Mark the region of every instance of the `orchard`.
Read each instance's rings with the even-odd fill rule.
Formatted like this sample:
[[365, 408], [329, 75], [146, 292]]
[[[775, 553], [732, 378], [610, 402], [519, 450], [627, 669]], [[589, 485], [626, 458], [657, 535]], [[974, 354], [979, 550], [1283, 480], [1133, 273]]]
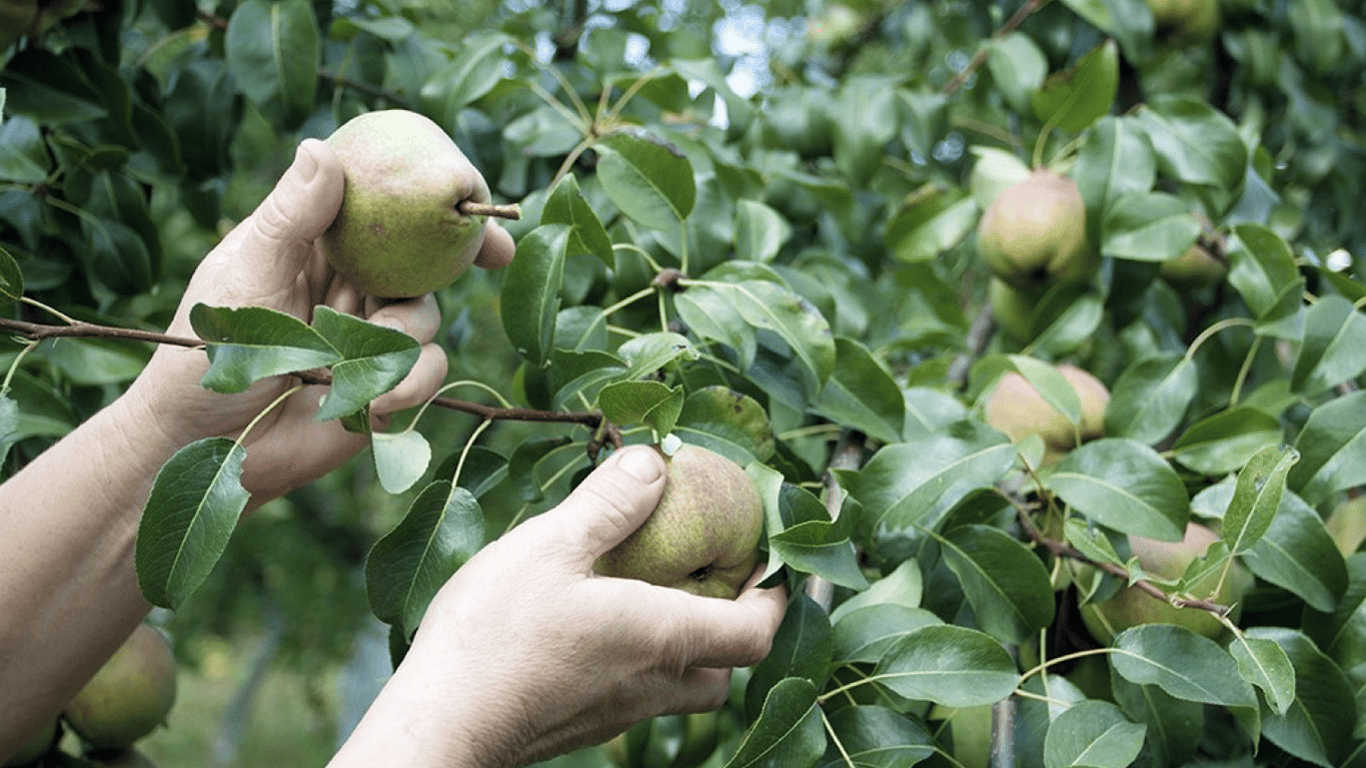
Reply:
[[[609, 743], [549, 760], [556, 767], [1366, 765], [1366, 3], [1361, 0], [0, 0], [0, 480], [125, 391], [157, 346], [178, 345], [208, 356], [205, 387], [237, 393], [268, 377], [331, 385], [318, 415], [367, 434], [369, 448], [324, 478], [243, 517], [248, 492], [238, 482], [248, 450], [229, 437], [190, 444], [162, 468], [142, 513], [136, 574], [186, 666], [204, 639], [262, 626], [276, 627], [283, 660], [304, 669], [344, 658], [367, 620], [388, 627], [391, 657], [400, 660], [438, 586], [487, 543], [560, 501], [597, 462], [626, 443], [654, 443], [674, 457], [703, 447], [741, 467], [762, 503], [764, 584], [786, 583], [792, 596], [771, 653], [756, 667], [734, 670], [731, 697], [718, 711], [640, 723]], [[262, 307], [195, 306], [195, 337], [162, 334], [199, 259], [256, 207], [308, 137], [348, 145], [358, 158], [382, 150], [407, 128], [327, 138], [362, 114], [403, 114], [430, 142], [412, 158], [458, 153], [484, 175], [488, 190], [458, 192], [484, 207], [435, 215], [448, 193], [413, 166], [392, 176], [347, 170], [372, 207], [394, 215], [412, 237], [365, 241], [336, 239], [352, 260], [383, 251], [380, 275], [398, 296], [435, 289], [450, 372], [439, 396], [373, 431], [367, 406], [416, 364], [418, 342], [393, 330], [322, 308], [302, 319]], [[445, 263], [444, 246], [496, 216], [515, 242], [515, 259], [497, 271]], [[651, 546], [658, 561], [683, 560], [697, 521], [674, 522]], [[30, 763], [73, 764], [49, 748], [76, 715], [35, 737]], [[629, 574], [677, 583], [672, 562], [650, 562], [652, 553], [633, 552]], [[752, 525], [707, 545], [748, 565]], [[705, 561], [685, 569], [683, 589], [713, 573]], [[707, 493], [687, 499], [694, 517], [714, 511]], [[417, 275], [397, 275], [413, 259], [428, 259]]]

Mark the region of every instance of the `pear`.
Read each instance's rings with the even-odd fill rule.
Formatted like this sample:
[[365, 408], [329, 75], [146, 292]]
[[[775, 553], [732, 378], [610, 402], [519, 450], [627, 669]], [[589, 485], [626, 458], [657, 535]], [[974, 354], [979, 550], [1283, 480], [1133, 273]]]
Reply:
[[176, 698], [176, 663], [169, 641], [159, 630], [149, 624], [139, 624], [115, 653], [69, 703], [62, 716], [89, 748], [96, 750], [122, 750], [149, 734], [166, 720]]
[[764, 519], [763, 504], [757, 489], [741, 467], [729, 459], [706, 448], [686, 444], [671, 455], [665, 455], [668, 476], [661, 500], [644, 524], [595, 562], [595, 571], [600, 575], [635, 579], [704, 596], [734, 599], [756, 567]]
[[1105, 384], [1088, 372], [1071, 364], [1058, 364], [1056, 369], [1073, 387], [1081, 401], [1081, 419], [1077, 425], [1053, 408], [1024, 376], [1012, 371], [1001, 378], [985, 404], [984, 417], [989, 425], [1007, 434], [1014, 443], [1029, 435], [1038, 435], [1045, 444], [1044, 466], [1053, 465], [1080, 442], [1103, 436], [1104, 414], [1111, 394]]
[[979, 254], [992, 274], [1021, 291], [1036, 291], [1056, 282], [1081, 282], [1091, 273], [1092, 265], [1086, 238], [1086, 217], [1085, 204], [1075, 181], [1045, 169], [1037, 169], [1022, 180], [1006, 188], [990, 204], [979, 221], [977, 243]]
[[1175, 289], [1196, 290], [1209, 287], [1224, 278], [1227, 270], [1224, 264], [1201, 245], [1194, 244], [1180, 255], [1162, 262], [1159, 268], [1159, 276]]
[[324, 254], [335, 270], [362, 291], [383, 298], [404, 298], [422, 295], [449, 285], [473, 264], [484, 243], [486, 216], [465, 215], [456, 207], [465, 200], [486, 204], [491, 197], [485, 181], [443, 129], [425, 116], [406, 110], [384, 110], [361, 114], [345, 123], [326, 139], [340, 161], [346, 179], [340, 213], [319, 240]]
[[[1081, 606], [1082, 621], [1097, 641], [1108, 645], [1119, 632], [1140, 624], [1159, 623], [1180, 625], [1215, 640], [1224, 634], [1225, 628], [1221, 622], [1207, 611], [1197, 608], [1180, 608], [1127, 585], [1108, 600]], [[1132, 553], [1145, 573], [1166, 580], [1178, 580], [1193, 560], [1204, 554], [1209, 545], [1220, 538], [1218, 533], [1206, 526], [1191, 521], [1187, 526], [1184, 538], [1181, 542], [1165, 542], [1134, 535], [1128, 537]], [[1253, 586], [1254, 578], [1243, 566], [1235, 561], [1223, 583], [1223, 588], [1211, 597], [1219, 604], [1235, 606]], [[1219, 576], [1216, 572], [1198, 582], [1190, 590], [1196, 597], [1208, 597], [1218, 584]]]
[[997, 325], [1012, 339], [1023, 342], [1032, 340], [1032, 314], [1041, 294], [1019, 290], [1002, 280], [993, 276], [989, 280], [987, 292], [987, 300]]

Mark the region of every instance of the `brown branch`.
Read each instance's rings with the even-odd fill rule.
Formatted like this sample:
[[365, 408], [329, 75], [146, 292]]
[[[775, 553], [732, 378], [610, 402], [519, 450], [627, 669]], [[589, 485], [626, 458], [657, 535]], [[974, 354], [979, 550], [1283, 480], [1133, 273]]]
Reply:
[[[993, 34], [992, 39], [996, 40], [1014, 31], [1033, 13], [1045, 4], [1048, 0], [1029, 0], [1008, 20]], [[943, 95], [950, 95], [956, 92], [976, 70], [980, 68], [988, 55], [987, 47], [981, 47], [976, 53], [968, 65], [946, 84], [942, 89]]]
[[[48, 325], [7, 318], [0, 318], [0, 330], [8, 331], [34, 342], [58, 338], [98, 338], [145, 342], [192, 348], [204, 348], [207, 342], [198, 338], [177, 336], [135, 329], [78, 322], [65, 325]], [[446, 397], [436, 397], [431, 401], [433, 405], [477, 416], [488, 421], [511, 420], [532, 422], [581, 424], [596, 429], [604, 423], [601, 414], [586, 412], [556, 412], [514, 407], [502, 408]], [[323, 369], [312, 369], [293, 372], [304, 384], [329, 386], [332, 382], [331, 373]]]
[[357, 91], [373, 97], [380, 98], [402, 108], [412, 110], [412, 106], [405, 98], [395, 93], [378, 88], [374, 86], [323, 70], [319, 70], [318, 77], [335, 85]]

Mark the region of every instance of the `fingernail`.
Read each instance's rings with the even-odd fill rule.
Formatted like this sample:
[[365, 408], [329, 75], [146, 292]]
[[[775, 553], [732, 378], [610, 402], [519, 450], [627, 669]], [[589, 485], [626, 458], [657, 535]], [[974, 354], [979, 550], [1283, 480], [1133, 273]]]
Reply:
[[653, 482], [663, 474], [662, 461], [647, 448], [634, 448], [623, 451], [619, 460], [619, 467], [626, 472], [642, 482], [647, 484]]
[[307, 183], [312, 180], [317, 173], [318, 169], [317, 161], [313, 157], [311, 153], [301, 144], [296, 148], [296, 156], [294, 162], [295, 169], [303, 183]]

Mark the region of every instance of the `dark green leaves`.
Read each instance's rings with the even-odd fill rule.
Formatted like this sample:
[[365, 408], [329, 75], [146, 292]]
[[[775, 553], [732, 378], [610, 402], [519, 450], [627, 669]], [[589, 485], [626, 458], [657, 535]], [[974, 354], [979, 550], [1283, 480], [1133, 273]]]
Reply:
[[964, 707], [995, 703], [1009, 696], [1018, 684], [1020, 677], [1010, 656], [996, 640], [981, 632], [953, 625], [931, 625], [913, 632], [903, 638], [878, 664], [873, 676], [876, 681], [906, 698], [931, 701], [953, 707]]
[[501, 314], [504, 328], [515, 349], [532, 363], [541, 364], [547, 359], [552, 349], [555, 319], [560, 303], [559, 291], [563, 281], [565, 256], [572, 228], [563, 224], [550, 224], [538, 228], [520, 239], [514, 261], [506, 268], [505, 285], [502, 293]]
[[199, 304], [192, 308], [190, 318], [195, 332], [208, 343], [207, 351], [211, 364], [202, 381], [204, 387], [222, 393], [242, 392], [261, 379], [281, 374], [325, 366], [341, 360], [341, 354], [315, 330], [293, 316], [263, 307], [217, 308]]
[[288, 126], [297, 127], [311, 114], [317, 87], [321, 37], [312, 8], [306, 0], [247, 0], [237, 7], [229, 21], [225, 42], [229, 67], [242, 93], [259, 107]]
[[691, 212], [696, 198], [696, 187], [691, 166], [686, 157], [671, 146], [650, 135], [642, 133], [614, 133], [604, 138], [598, 145], [606, 151], [597, 172], [604, 188], [615, 204], [628, 216], [644, 227], [665, 231], [676, 231]]
[[1049, 487], [1071, 506], [1095, 521], [1119, 531], [1167, 541], [1176, 541], [1182, 538], [1189, 513], [1189, 497], [1175, 470], [1152, 449], [1132, 441], [1110, 438], [1087, 443], [1069, 453], [1048, 480]]

